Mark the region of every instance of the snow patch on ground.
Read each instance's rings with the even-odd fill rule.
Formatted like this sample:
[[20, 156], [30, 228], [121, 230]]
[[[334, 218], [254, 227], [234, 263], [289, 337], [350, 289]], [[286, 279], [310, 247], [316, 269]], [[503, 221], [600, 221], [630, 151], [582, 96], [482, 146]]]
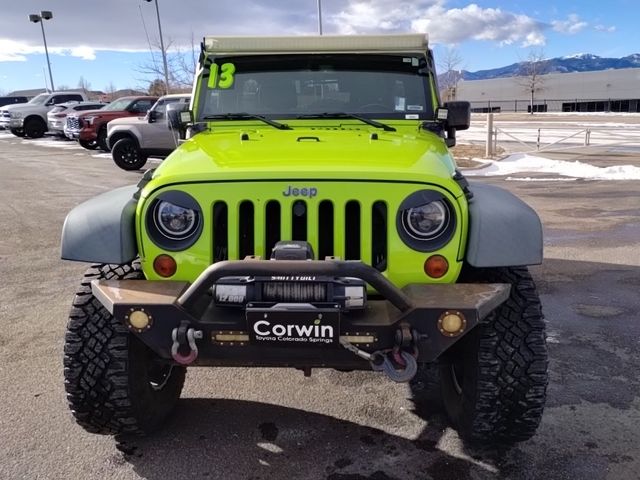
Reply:
[[572, 162], [554, 160], [527, 154], [518, 153], [499, 161], [490, 161], [473, 159], [485, 164], [485, 166], [464, 172], [466, 176], [500, 176], [511, 175], [526, 172], [552, 174], [574, 178], [601, 180], [640, 180], [640, 168], [630, 165], [623, 165], [607, 167], [600, 167], [576, 161]]

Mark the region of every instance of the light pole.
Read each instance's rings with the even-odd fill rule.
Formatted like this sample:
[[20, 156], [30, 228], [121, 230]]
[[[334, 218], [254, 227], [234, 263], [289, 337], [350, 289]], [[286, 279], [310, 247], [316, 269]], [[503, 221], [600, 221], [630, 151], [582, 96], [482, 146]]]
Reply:
[[321, 13], [322, 8], [321, 4], [321, 0], [317, 0], [317, 11], [318, 23], [318, 27], [319, 35], [323, 35], [322, 26], [322, 11]]
[[49, 20], [53, 18], [53, 15], [51, 11], [41, 11], [40, 14], [29, 14], [29, 20], [34, 23], [40, 23], [42, 31], [44, 45], [48, 68], [50, 80], [51, 87], [52, 91], [55, 91], [48, 51], [45, 33], [43, 23], [44, 25], [44, 20]]
[[[167, 95], [169, 92], [169, 79], [167, 61], [166, 56], [166, 52], [164, 46], [160, 17], [159, 11], [158, 0], [155, 0], [155, 5], [156, 9], [158, 26], [159, 32], [160, 42], [163, 60], [164, 71], [165, 83], [165, 88]], [[144, 0], [150, 2], [153, 0]]]

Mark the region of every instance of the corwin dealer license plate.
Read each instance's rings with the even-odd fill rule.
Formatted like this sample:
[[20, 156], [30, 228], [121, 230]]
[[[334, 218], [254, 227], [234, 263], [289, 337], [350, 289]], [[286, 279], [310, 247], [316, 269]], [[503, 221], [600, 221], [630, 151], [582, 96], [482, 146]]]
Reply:
[[251, 342], [258, 345], [290, 347], [300, 346], [305, 347], [339, 347], [340, 310], [336, 309], [297, 310], [279, 309], [250, 309], [246, 310], [247, 324]]

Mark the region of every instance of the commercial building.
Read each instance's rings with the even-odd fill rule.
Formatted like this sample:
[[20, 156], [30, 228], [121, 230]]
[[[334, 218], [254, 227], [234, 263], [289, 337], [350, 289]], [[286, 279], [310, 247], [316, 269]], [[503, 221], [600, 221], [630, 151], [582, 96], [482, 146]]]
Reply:
[[[591, 112], [604, 111], [627, 112], [640, 112], [640, 68], [629, 68], [587, 72], [559, 73], [548, 74], [539, 77], [540, 81], [534, 93], [534, 112]], [[531, 94], [526, 77], [510, 77], [484, 80], [459, 81], [456, 91], [456, 99], [471, 101], [473, 112], [495, 112], [530, 111]]]

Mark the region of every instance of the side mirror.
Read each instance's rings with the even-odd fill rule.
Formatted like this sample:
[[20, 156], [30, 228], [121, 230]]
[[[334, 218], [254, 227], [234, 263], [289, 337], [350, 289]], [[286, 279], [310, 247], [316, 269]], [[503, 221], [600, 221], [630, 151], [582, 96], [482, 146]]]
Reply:
[[189, 110], [189, 104], [181, 102], [168, 103], [166, 112], [168, 127], [171, 130], [179, 131], [181, 140], [186, 137], [186, 128], [189, 123], [192, 123], [192, 118], [191, 113]]
[[466, 101], [455, 101], [453, 102], [446, 102], [442, 108], [438, 108], [436, 115], [438, 121], [443, 122], [447, 135], [445, 140], [447, 147], [452, 147], [456, 145], [456, 130], [465, 130], [469, 128], [471, 119], [470, 114], [471, 112], [470, 103]]
[[457, 130], [465, 130], [469, 128], [471, 119], [470, 115], [471, 111], [470, 102], [464, 101], [455, 101], [451, 102], [446, 102], [443, 107], [448, 111], [446, 120], [447, 128], [453, 128]]
[[152, 123], [156, 122], [157, 118], [157, 112], [154, 110], [149, 110], [147, 113], [147, 117], [148, 123]]

